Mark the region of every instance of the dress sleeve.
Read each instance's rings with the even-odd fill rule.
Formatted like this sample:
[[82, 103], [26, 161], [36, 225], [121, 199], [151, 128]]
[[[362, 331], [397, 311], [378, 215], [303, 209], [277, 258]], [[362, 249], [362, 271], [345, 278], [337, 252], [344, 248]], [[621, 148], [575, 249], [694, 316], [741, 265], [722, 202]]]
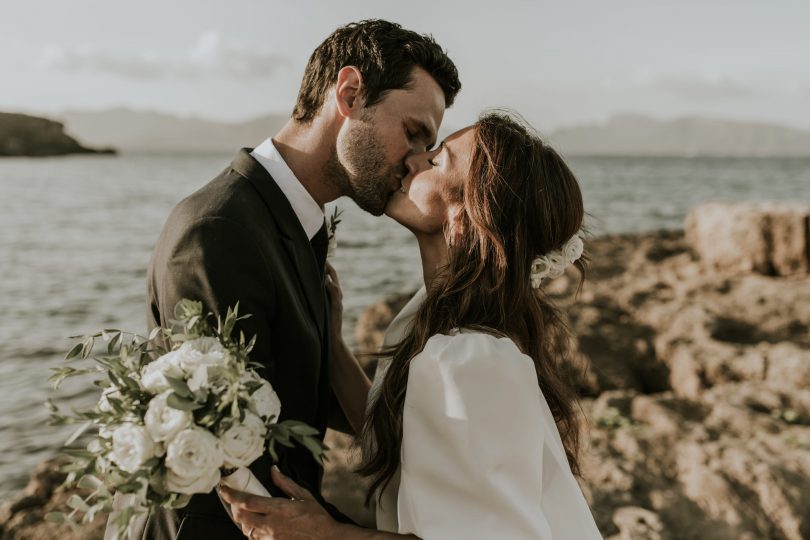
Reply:
[[479, 333], [460, 333], [452, 336], [438, 335], [431, 338], [422, 352], [412, 359], [403, 416], [402, 465], [397, 509], [401, 533], [412, 533], [425, 540], [439, 540], [475, 538], [551, 539], [551, 528], [542, 508], [544, 444], [549, 428], [541, 411], [539, 386], [531, 358], [521, 353], [512, 340]]

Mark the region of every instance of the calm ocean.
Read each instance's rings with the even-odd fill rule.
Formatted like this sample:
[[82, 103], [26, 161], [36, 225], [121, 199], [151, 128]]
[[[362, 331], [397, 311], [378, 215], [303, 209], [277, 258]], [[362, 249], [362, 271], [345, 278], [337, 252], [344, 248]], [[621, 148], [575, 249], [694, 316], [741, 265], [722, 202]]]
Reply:
[[[65, 337], [112, 327], [143, 333], [145, 325], [145, 276], [149, 256], [168, 212], [176, 202], [204, 184], [230, 162], [230, 155], [182, 156], [127, 155], [118, 157], [80, 157], [0, 160], [0, 501], [23, 485], [35, 464], [54, 454], [70, 432], [46, 426], [47, 412], [42, 403], [49, 397], [48, 368], [59, 365], [70, 342]], [[810, 200], [810, 159], [736, 159], [576, 158], [569, 160], [583, 187], [590, 230], [595, 233], [640, 231], [680, 227], [689, 207], [708, 199], [761, 200]], [[368, 216], [347, 200], [339, 200], [345, 216], [339, 230], [339, 246], [334, 263], [340, 273], [347, 313], [344, 326], [348, 339], [360, 310], [388, 294], [416, 289], [421, 277], [418, 253], [410, 233], [388, 219]], [[67, 385], [62, 393], [67, 404], [84, 405], [95, 400], [92, 388]]]

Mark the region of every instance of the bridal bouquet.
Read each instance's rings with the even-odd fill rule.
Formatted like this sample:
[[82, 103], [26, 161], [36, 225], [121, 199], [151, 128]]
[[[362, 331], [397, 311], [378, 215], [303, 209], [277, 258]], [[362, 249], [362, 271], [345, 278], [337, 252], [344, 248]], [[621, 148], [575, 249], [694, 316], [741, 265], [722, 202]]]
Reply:
[[[67, 487], [82, 487], [91, 492], [84, 498], [74, 494], [67, 502], [72, 511], [47, 514], [48, 520], [75, 525], [80, 514], [87, 523], [99, 513], [115, 512], [110, 522], [120, 538], [138, 515], [153, 507], [181, 508], [188, 504], [192, 494], [211, 492], [220, 481], [230, 485], [239, 477], [238, 489], [244, 489], [247, 479], [260, 486], [246, 467], [261, 456], [266, 448], [277, 461], [276, 444], [292, 447], [296, 441], [308, 449], [321, 465], [325, 448], [316, 429], [297, 421], [277, 422], [282, 404], [269, 382], [261, 378], [248, 358], [256, 339], [246, 340], [241, 331], [238, 339], [231, 338], [236, 322], [248, 316], [238, 317], [238, 304], [212, 327], [211, 314], [204, 315], [201, 303], [184, 299], [176, 305], [172, 329], [157, 328], [146, 338], [116, 330], [106, 330], [83, 338], [67, 353], [66, 362], [93, 361], [89, 367], [57, 367], [51, 379], [56, 390], [67, 377], [96, 376], [94, 384], [102, 389], [97, 405], [65, 415], [49, 400], [53, 424], [84, 423], [65, 444], [70, 447], [90, 428], [95, 429], [86, 446], [64, 449], [70, 459], [63, 467]], [[93, 355], [97, 340], [107, 341], [105, 354]], [[155, 343], [162, 332], [168, 351]]]

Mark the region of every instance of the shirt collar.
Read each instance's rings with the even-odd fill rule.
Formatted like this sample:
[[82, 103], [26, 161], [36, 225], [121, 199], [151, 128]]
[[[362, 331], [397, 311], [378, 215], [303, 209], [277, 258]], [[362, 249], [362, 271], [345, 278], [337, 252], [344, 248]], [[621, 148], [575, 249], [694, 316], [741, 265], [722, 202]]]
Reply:
[[324, 211], [316, 202], [294, 174], [276, 148], [271, 138], [268, 138], [253, 150], [251, 154], [268, 172], [275, 181], [289, 202], [310, 241], [324, 224]]

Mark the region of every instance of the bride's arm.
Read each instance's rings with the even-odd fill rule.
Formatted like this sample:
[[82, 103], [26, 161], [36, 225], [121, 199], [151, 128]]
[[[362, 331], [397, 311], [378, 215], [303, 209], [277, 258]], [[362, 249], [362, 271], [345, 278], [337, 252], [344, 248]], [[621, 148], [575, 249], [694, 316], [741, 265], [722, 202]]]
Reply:
[[326, 284], [330, 299], [331, 310], [330, 317], [330, 333], [332, 345], [330, 367], [330, 377], [333, 390], [349, 422], [355, 433], [360, 433], [364, 422], [369, 391], [371, 386], [371, 382], [362, 369], [359, 362], [346, 345], [342, 336], [342, 295], [337, 274], [333, 267], [327, 263], [327, 277]]
[[390, 533], [337, 522], [328, 514], [308, 490], [300, 486], [273, 467], [271, 471], [272, 480], [290, 499], [279, 497], [268, 498], [237, 491], [222, 485], [218, 489], [223, 500], [231, 505], [234, 521], [251, 540], [265, 540], [269, 539], [284, 540], [303, 537], [336, 540], [396, 540], [407, 539], [420, 540], [415, 536]]

